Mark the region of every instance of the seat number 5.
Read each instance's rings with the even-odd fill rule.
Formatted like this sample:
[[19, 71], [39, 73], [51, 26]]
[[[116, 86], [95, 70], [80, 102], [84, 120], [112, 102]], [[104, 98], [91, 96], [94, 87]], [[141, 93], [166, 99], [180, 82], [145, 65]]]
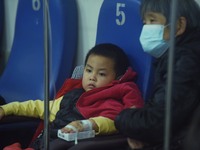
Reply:
[[122, 26], [125, 22], [126, 18], [125, 13], [123, 10], [124, 7], [125, 9], [125, 4], [123, 3], [117, 3], [116, 6], [116, 18], [117, 16], [116, 20], [116, 24]]

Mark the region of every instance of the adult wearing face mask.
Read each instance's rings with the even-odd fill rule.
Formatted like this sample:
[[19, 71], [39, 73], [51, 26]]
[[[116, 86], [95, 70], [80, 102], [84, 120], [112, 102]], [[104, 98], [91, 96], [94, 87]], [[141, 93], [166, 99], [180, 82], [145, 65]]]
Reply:
[[[170, 7], [173, 0], [141, 0], [141, 14], [144, 24], [140, 37], [140, 41], [144, 51], [156, 58], [154, 66], [155, 66], [155, 75], [152, 95], [143, 108], [135, 108], [123, 110], [114, 121], [117, 129], [128, 138], [129, 148], [133, 149], [152, 150], [162, 150], [164, 143], [165, 113], [165, 104], [167, 81], [168, 78], [167, 73], [168, 57], [170, 30]], [[182, 150], [187, 131], [193, 115], [194, 111], [200, 103], [200, 35], [200, 9], [197, 3], [193, 0], [178, 0], [177, 16], [176, 21], [175, 43], [174, 56], [174, 65], [172, 89], [171, 104], [171, 125], [170, 150]]]

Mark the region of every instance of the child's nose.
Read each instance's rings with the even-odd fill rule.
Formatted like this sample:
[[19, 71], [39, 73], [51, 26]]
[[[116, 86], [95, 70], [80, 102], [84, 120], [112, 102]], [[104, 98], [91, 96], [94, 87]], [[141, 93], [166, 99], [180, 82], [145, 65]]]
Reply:
[[96, 81], [96, 77], [95, 73], [92, 73], [90, 77], [91, 82], [92, 81]]

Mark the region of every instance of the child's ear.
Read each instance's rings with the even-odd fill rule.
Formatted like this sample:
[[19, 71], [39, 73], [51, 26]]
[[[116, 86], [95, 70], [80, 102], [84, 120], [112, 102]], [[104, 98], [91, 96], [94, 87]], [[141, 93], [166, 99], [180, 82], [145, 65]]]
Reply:
[[186, 29], [187, 22], [185, 17], [180, 17], [177, 22], [177, 27], [176, 36], [180, 35], [184, 33]]

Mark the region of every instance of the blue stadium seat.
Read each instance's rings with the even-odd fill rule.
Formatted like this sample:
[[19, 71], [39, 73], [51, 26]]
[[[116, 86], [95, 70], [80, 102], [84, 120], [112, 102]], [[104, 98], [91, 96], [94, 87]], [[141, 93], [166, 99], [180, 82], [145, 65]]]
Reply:
[[[8, 62], [4, 71], [0, 79], [0, 95], [8, 102], [17, 101], [23, 101], [29, 99], [44, 99], [44, 50], [43, 9], [42, 0], [19, 0], [18, 5], [16, 19], [14, 39], [11, 51]], [[76, 54], [77, 44], [77, 29], [78, 25], [77, 10], [76, 2], [73, 0], [49, 0], [50, 24], [51, 22], [50, 31], [50, 49], [51, 53], [50, 58], [51, 69], [50, 76], [50, 90], [50, 98], [52, 99], [63, 83], [65, 79], [71, 75], [73, 67], [74, 58]]]
[[138, 74], [137, 83], [143, 95], [143, 97], [146, 101], [148, 99], [151, 87], [152, 77], [152, 58], [149, 54], [144, 53], [139, 41], [139, 38], [143, 24], [139, 12], [140, 0], [107, 0], [109, 1], [104, 0], [104, 1], [100, 10], [100, 14], [99, 15], [97, 32], [96, 43], [110, 42], [116, 44], [125, 50], [129, 58], [134, 69]]
[[[8, 62], [4, 71], [0, 79], [0, 94], [7, 102], [18, 101], [23, 101], [29, 99], [44, 99], [44, 42], [43, 4], [43, 0], [18, 0], [14, 39]], [[52, 99], [64, 82], [66, 78], [70, 77], [73, 70], [74, 63], [74, 58], [76, 54], [78, 34], [78, 15], [76, 0], [49, 0], [50, 25], [50, 48], [51, 53], [50, 58], [51, 65], [50, 82], [50, 95]], [[40, 121], [41, 120], [33, 120], [33, 118], [28, 118], [12, 116], [4, 117], [0, 124], [0, 149], [7, 145], [11, 144], [15, 142], [20, 142], [24, 148], [29, 145], [35, 131]]]
[[[140, 1], [138, 0], [104, 0], [100, 10], [98, 21], [96, 41], [97, 44], [102, 43], [112, 43], [117, 45], [124, 49], [128, 56], [134, 69], [138, 73], [138, 77], [136, 81], [142, 93], [144, 99], [147, 100], [151, 91], [152, 75], [153, 75], [152, 64], [151, 66], [153, 60], [151, 56], [145, 53], [144, 53], [139, 41], [139, 37], [141, 32], [142, 26], [142, 21], [140, 17], [139, 11]], [[98, 150], [102, 149], [106, 150], [115, 149], [123, 149], [127, 144], [126, 138], [119, 134], [114, 135], [104, 136], [98, 136], [90, 140], [86, 140], [70, 148], [70, 150], [84, 150], [93, 149]]]

